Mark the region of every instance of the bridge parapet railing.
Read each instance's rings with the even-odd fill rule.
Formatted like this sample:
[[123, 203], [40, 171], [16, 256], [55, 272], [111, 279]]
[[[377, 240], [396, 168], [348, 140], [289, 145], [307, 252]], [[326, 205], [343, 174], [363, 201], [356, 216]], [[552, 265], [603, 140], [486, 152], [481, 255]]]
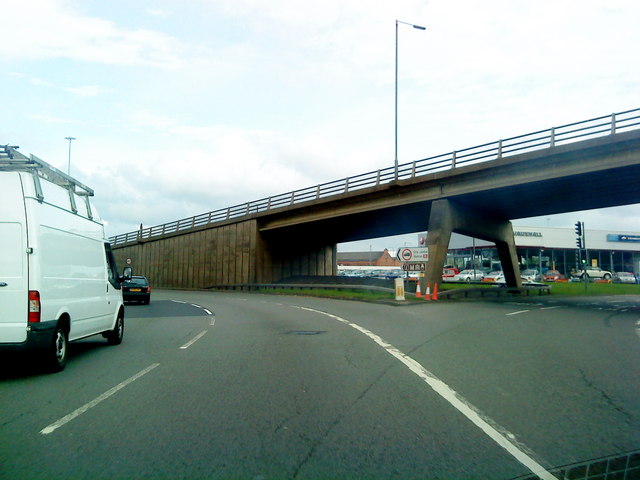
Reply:
[[634, 109], [568, 124], [488, 143], [398, 165], [397, 172], [394, 166], [316, 185], [234, 206], [216, 210], [195, 216], [111, 237], [110, 241], [113, 246], [178, 232], [281, 208], [330, 197], [396, 181], [414, 178], [475, 164], [488, 162], [509, 156], [633, 130], [640, 128], [640, 109]]

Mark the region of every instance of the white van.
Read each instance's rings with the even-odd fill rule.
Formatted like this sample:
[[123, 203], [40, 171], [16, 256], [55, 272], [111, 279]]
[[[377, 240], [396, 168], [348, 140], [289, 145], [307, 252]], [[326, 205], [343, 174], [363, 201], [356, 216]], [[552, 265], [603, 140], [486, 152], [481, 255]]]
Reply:
[[68, 342], [101, 333], [111, 345], [121, 343], [124, 331], [124, 310], [121, 286], [110, 245], [105, 239], [103, 223], [89, 200], [94, 191], [33, 155], [26, 157], [9, 145], [0, 147], [0, 351], [36, 350], [46, 370], [61, 371], [67, 362]]

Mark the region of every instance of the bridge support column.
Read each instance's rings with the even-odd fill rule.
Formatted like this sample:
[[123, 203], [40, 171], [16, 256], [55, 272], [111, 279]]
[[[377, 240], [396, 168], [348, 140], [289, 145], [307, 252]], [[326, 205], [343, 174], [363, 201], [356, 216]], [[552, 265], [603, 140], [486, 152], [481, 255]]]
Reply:
[[[429, 249], [429, 260], [424, 281], [433, 285], [442, 281], [442, 273], [452, 232], [455, 232], [495, 243], [505, 276], [507, 287], [521, 287], [522, 283], [519, 271], [515, 242], [511, 221], [493, 216], [489, 213], [457, 204], [449, 200], [437, 200], [432, 203], [427, 238], [427, 245]], [[424, 291], [425, 285], [421, 285]]]

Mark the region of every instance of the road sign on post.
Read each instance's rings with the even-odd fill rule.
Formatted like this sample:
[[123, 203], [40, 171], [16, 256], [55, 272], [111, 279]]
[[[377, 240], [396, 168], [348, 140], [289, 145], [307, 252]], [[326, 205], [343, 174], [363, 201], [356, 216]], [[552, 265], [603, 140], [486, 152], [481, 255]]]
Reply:
[[402, 267], [403, 271], [412, 272], [425, 272], [426, 270], [426, 262], [415, 262], [411, 263], [403, 263]]
[[418, 248], [403, 248], [400, 250], [399, 259], [403, 262], [425, 262], [429, 260], [429, 256], [428, 247], [420, 247]]

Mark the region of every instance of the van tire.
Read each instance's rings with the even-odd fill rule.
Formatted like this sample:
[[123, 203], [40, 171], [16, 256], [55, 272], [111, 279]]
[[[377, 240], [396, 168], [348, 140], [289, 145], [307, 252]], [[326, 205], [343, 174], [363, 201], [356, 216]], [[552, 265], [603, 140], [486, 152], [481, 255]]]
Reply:
[[68, 357], [68, 335], [63, 325], [59, 323], [55, 328], [55, 329], [51, 345], [43, 354], [44, 364], [46, 370], [50, 372], [60, 372], [65, 368]]
[[116, 320], [116, 323], [113, 330], [111, 330], [105, 334], [107, 341], [110, 345], [119, 345], [122, 341], [124, 333], [124, 315], [122, 311], [120, 311]]

